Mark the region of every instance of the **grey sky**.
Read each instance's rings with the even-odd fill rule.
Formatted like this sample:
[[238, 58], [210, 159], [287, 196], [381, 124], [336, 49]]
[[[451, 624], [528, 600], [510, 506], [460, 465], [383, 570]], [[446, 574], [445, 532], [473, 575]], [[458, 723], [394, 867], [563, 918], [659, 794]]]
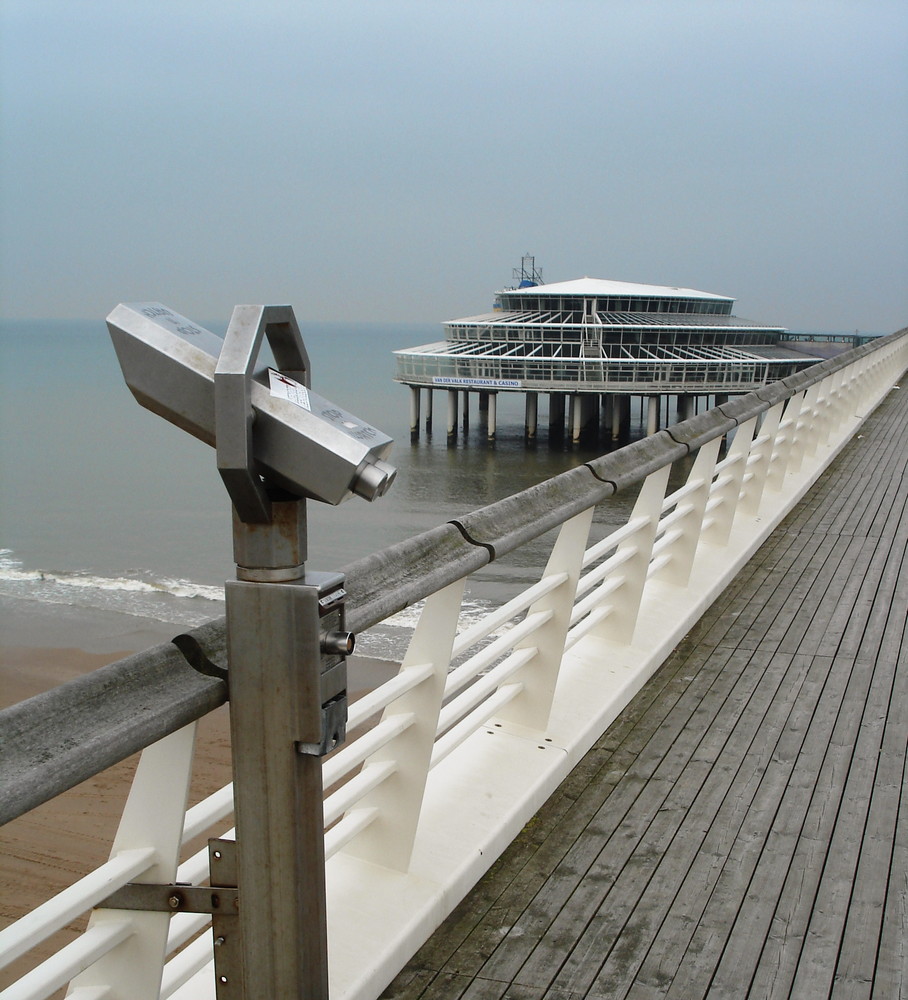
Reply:
[[523, 252], [534, 252], [548, 281], [590, 276], [686, 286], [738, 297], [737, 314], [802, 329], [893, 330], [908, 323], [908, 4], [883, 0], [504, 0], [176, 2], [163, 0], [5, 0], [2, 10], [2, 311], [5, 316], [101, 318], [120, 300], [157, 299], [200, 321], [227, 317], [236, 302], [290, 302], [302, 320], [434, 321], [485, 311]]

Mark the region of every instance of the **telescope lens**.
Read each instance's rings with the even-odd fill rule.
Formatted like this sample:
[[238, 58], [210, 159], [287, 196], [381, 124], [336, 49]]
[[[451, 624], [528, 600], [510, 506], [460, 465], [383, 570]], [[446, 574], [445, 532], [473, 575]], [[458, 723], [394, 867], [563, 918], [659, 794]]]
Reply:
[[382, 496], [390, 487], [396, 477], [397, 469], [393, 466], [381, 460], [377, 460], [364, 465], [358, 470], [352, 486], [353, 493], [367, 500], [372, 501]]

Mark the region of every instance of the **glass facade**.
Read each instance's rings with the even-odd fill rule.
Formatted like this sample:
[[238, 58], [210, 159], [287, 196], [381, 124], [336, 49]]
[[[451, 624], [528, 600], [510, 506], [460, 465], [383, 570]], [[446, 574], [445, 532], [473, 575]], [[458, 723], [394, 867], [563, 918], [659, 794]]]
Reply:
[[514, 294], [502, 291], [500, 298], [501, 310], [521, 312], [534, 311], [560, 311], [574, 314], [581, 319], [586, 309], [598, 312], [623, 312], [714, 315], [731, 315], [734, 299], [684, 297], [678, 296], [647, 296], [641, 295], [588, 297], [536, 294]]
[[804, 364], [796, 360], [737, 355], [681, 358], [658, 357], [636, 358], [629, 356], [606, 359], [587, 359], [562, 356], [507, 356], [436, 353], [422, 353], [415, 351], [398, 352], [398, 380], [411, 385], [433, 386], [433, 379], [490, 379], [517, 382], [516, 391], [543, 391], [653, 393], [724, 391], [744, 392], [792, 374]]
[[546, 294], [543, 286], [517, 295], [513, 290], [500, 293], [501, 310], [445, 323], [445, 341], [397, 353], [399, 382], [416, 386], [442, 385], [444, 380], [490, 379], [503, 382], [505, 391], [623, 392], [630, 393], [748, 392], [770, 381], [786, 377], [816, 360], [777, 347], [785, 329], [738, 319], [732, 315], [733, 298], [662, 295], [578, 295]]

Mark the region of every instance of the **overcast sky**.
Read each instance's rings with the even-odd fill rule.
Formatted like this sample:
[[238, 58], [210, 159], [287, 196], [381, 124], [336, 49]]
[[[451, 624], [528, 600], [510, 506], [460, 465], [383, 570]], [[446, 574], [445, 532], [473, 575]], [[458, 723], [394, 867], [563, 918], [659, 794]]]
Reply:
[[4, 0], [0, 13], [2, 36], [2, 315], [102, 319], [118, 301], [156, 299], [199, 321], [226, 319], [237, 302], [290, 302], [301, 320], [433, 322], [486, 311], [524, 252], [533, 252], [548, 281], [589, 276], [696, 288], [737, 297], [737, 315], [802, 329], [890, 331], [908, 324], [908, 9], [903, 0], [299, 0], [179, 0]]

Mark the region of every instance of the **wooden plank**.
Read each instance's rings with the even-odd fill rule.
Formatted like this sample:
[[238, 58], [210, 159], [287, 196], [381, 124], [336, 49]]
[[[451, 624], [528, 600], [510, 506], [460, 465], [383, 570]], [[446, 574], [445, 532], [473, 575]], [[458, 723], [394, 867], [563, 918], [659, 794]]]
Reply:
[[[786, 996], [795, 975], [828, 849], [828, 845], [837, 817], [851, 756], [849, 748], [843, 743], [828, 742], [821, 749], [822, 760], [818, 768], [816, 761], [805, 760], [805, 778], [815, 775], [809, 804], [799, 834], [796, 848], [780, 891], [766, 940], [753, 977], [753, 996]], [[842, 699], [850, 697], [852, 686], [861, 684], [860, 674], [853, 670], [853, 662], [838, 657], [832, 669], [848, 681]], [[840, 725], [840, 701], [831, 699], [834, 725]]]
[[[785, 678], [787, 664], [778, 659], [774, 664], [766, 654], [755, 654], [734, 693], [739, 697], [725, 699], [722, 714], [699, 744], [699, 760], [694, 759], [684, 774], [689, 781], [679, 781], [678, 797], [688, 808], [674, 818], [674, 829], [678, 834], [667, 849], [658, 851], [664, 863], [659, 865], [659, 878], [653, 887], [654, 907], [666, 911], [678, 894], [678, 883], [688, 872], [703, 843], [716, 812], [728, 796], [728, 790], [736, 775], [714, 765], [730, 751], [740, 758], [744, 747], [752, 749], [759, 743], [762, 753], [771, 742], [764, 738], [773, 724], [768, 712], [776, 698], [779, 685]], [[642, 891], [627, 896], [619, 906], [610, 900], [580, 937], [576, 950], [554, 981], [554, 985], [573, 989], [588, 989], [611, 950], [632, 907], [642, 895]], [[598, 991], [606, 987], [598, 980], [593, 988]], [[521, 978], [533, 970], [521, 971]], [[641, 890], [653, 884], [651, 879]], [[621, 957], [627, 957], [622, 946]], [[762, 729], [763, 737], [756, 736]]]
[[[899, 809], [903, 786], [908, 735], [908, 669], [894, 672], [890, 691], [885, 691], [885, 677], [881, 677], [878, 705], [868, 703], [868, 714], [883, 711], [883, 731], [876, 763], [869, 809], [837, 965], [832, 997], [871, 997], [877, 957], [882, 932], [886, 898], [892, 873], [897, 884], [901, 874], [903, 881], [908, 873], [893, 866]], [[880, 646], [879, 663], [898, 664], [905, 624], [894, 620], [899, 608], [908, 608], [908, 558], [903, 550], [899, 570], [898, 584], [892, 603], [891, 627], [884, 632]]]
[[[865, 712], [861, 712], [861, 724], [855, 734], [854, 751], [816, 897], [799, 959], [797, 973], [793, 981], [793, 991], [799, 995], [828, 997], [833, 983], [853, 886], [865, 837], [870, 798], [880, 747], [881, 725], [877, 724], [882, 698], [880, 694], [883, 688], [888, 699], [889, 691], [882, 678], [877, 678], [878, 683], [871, 689]], [[871, 665], [858, 663], [856, 673], [863, 667], [869, 672]], [[883, 875], [888, 881], [888, 867]]]
[[[798, 867], [796, 859], [808, 812], [817, 787], [827, 749], [852, 672], [852, 663], [845, 661], [830, 662], [824, 658], [814, 657], [812, 666], [813, 682], [821, 688], [806, 691], [799, 715], [791, 721], [793, 733], [797, 727], [806, 727], [793, 767], [749, 885], [742, 899], [716, 971], [714, 982], [719, 995], [736, 995], [759, 971], [765, 960], [766, 942], [778, 930], [784, 935], [790, 934], [791, 924], [779, 916], [779, 889], [787, 884], [803, 892], [814, 869]], [[765, 988], [766, 996], [779, 993], [779, 982], [770, 980], [772, 988]], [[795, 753], [792, 744], [779, 753]], [[754, 995], [760, 995], [761, 986], [754, 989]]]
[[883, 905], [883, 920], [875, 969], [872, 996], [873, 1000], [888, 1000], [892, 997], [908, 997], [908, 795], [903, 793], [908, 783], [908, 770], [903, 756], [901, 794], [894, 841], [889, 881]]
[[[691, 726], [691, 719], [710, 711], [710, 702], [714, 702], [713, 713], [728, 696], [728, 689], [734, 677], [740, 675], [747, 662], [747, 656], [739, 653], [737, 668], [719, 675], [720, 685], [715, 683], [715, 668], [711, 671], [705, 668], [695, 676], [676, 712], [668, 718], [638, 755], [638, 767], [651, 778], [652, 790], [641, 799], [639, 795], [624, 818], [625, 828], [614, 822], [610, 837], [600, 841], [598, 852], [585, 871], [592, 870], [595, 880], [584, 884], [575, 877], [569, 904], [553, 918], [549, 916], [550, 925], [538, 936], [543, 945], [535, 950], [528, 969], [508, 969], [509, 974], [518, 982], [532, 983], [550, 967], [551, 959], [544, 954], [559, 947], [559, 942], [572, 943], [574, 932], [565, 929], [585, 920], [587, 913], [594, 912], [603, 891], [607, 891], [624, 861], [621, 842], [631, 842], [632, 837], [625, 838], [624, 830], [644, 820], [648, 813], [658, 810], [671, 790], [678, 770], [684, 764], [684, 752], [679, 752], [679, 733], [689, 740], [692, 750], [696, 741], [702, 741], [702, 725]], [[620, 800], [620, 788], [604, 803], [603, 814], [611, 814]], [[534, 905], [546, 908], [550, 902], [541, 893]], [[724, 650], [715, 653], [722, 664], [729, 658]]]
[[[805, 669], [811, 658], [799, 658], [793, 662], [791, 697], [777, 699], [771, 707], [772, 725], [740, 763], [740, 780], [729, 790], [734, 823], [728, 825], [713, 859], [713, 883], [697, 917], [697, 926], [684, 949], [675, 949], [671, 959], [675, 964], [667, 997], [692, 995], [698, 982], [709, 981], [721, 956], [744, 897], [749, 888], [792, 770], [804, 734], [787, 723], [811, 678]], [[814, 669], [812, 686], [819, 687], [821, 671]], [[661, 976], [670, 968], [663, 957]]]
[[[746, 780], [765, 782], [765, 773], [761, 776], [762, 767], [748, 774], [739, 771], [711, 825], [713, 829], [705, 840], [685, 877], [676, 881], [676, 895], [667, 914], [648, 912], [651, 908], [645, 905], [639, 907], [624, 933], [632, 939], [639, 939], [636, 960], [643, 968], [636, 970], [624, 950], [609, 958], [596, 981], [595, 988], [620, 997], [630, 985], [630, 977], [664, 987], [668, 986], [694, 933], [694, 928], [709, 904], [736, 841], [740, 839], [747, 812], [751, 812], [756, 792], [744, 794], [742, 784]], [[809, 669], [804, 685], [796, 690], [797, 705], [814, 696], [809, 688], [822, 686], [827, 665], [808, 659]], [[766, 747], [771, 761], [785, 753], [784, 746]], [[698, 802], [695, 818], [708, 820], [712, 813]], [[764, 726], [759, 737], [762, 742], [767, 732]], [[783, 729], [779, 734], [781, 740], [786, 735]], [[716, 835], [720, 830], [725, 834], [720, 838]], [[752, 883], [747, 892], [754, 892]], [[792, 666], [803, 668], [804, 663]], [[663, 864], [672, 860], [667, 856]]]
[[807, 547], [812, 551], [816, 543], [809, 534], [792, 537], [786, 546], [781, 546], [772, 562], [766, 562], [755, 568], [749, 586], [741, 591], [733, 606], [729, 606], [721, 626], [715, 626], [716, 641], [727, 646], [756, 649], [764, 633], [763, 625], [754, 626], [762, 616], [772, 618], [772, 612], [766, 606], [773, 603], [777, 609], [784, 600], [784, 592], [793, 586], [789, 573], [792, 564]]
[[[793, 980], [808, 932], [809, 918], [818, 898], [819, 882], [828, 854], [827, 846], [836, 833], [833, 826], [844, 795], [852, 747], [860, 731], [859, 711], [863, 714], [866, 695], [858, 697], [861, 690], [868, 687], [871, 672], [862, 662], [855, 670], [852, 686], [846, 696], [837, 731], [832, 740], [818, 783], [818, 789], [789, 879], [783, 889], [776, 918], [777, 924], [770, 936], [755, 985], [756, 991], [765, 990], [767, 978], [777, 990]], [[890, 607], [898, 618], [897, 606], [904, 608], [903, 598], [894, 601], [890, 592], [877, 607], [885, 607], [888, 617]], [[895, 647], [887, 650], [878, 661], [890, 666], [900, 661]], [[904, 611], [893, 632], [897, 638], [904, 630]], [[878, 637], [885, 634], [885, 628], [874, 628], [869, 633]]]
[[802, 651], [827, 656], [837, 655], [844, 631], [860, 612], [856, 605], [862, 581], [871, 570], [872, 559], [878, 558], [879, 546], [867, 545], [864, 538], [852, 538], [848, 543], [846, 557], [842, 562], [840, 578], [834, 587], [830, 587], [820, 603], [817, 614], [804, 634], [801, 643]]
[[838, 560], [836, 551], [837, 539], [816, 535], [801, 553], [798, 563], [790, 567], [744, 640], [750, 645], [777, 649], [788, 653], [801, 652], [797, 642], [789, 641], [789, 634], [798, 635], [811, 621], [819, 595], [815, 589], [818, 581], [829, 582], [834, 575]]
[[[524, 911], [508, 930], [503, 947], [499, 946], [481, 969], [481, 974], [490, 978], [513, 979], [527, 956], [556, 919], [583, 879], [588, 876], [603, 848], [635, 806], [635, 802], [670, 751], [678, 733], [700, 707], [704, 696], [730, 656], [732, 651], [721, 651], [712, 672], [704, 667], [687, 675], [686, 687], [666, 716], [659, 710], [660, 724], [646, 727], [642, 734], [648, 737], [641, 746], [629, 741], [622, 774], [593, 796], [597, 810], [581, 831], [567, 831], [574, 839], [565, 852], [563, 840], [559, 841], [561, 857]], [[591, 881], [584, 890], [585, 895], [590, 889]]]
[[[701, 642], [711, 645], [735, 646], [735, 638], [731, 631], [741, 614], [748, 614], [751, 602], [775, 569], [777, 563], [793, 545], [800, 545], [803, 540], [772, 536], [734, 579], [732, 583], [716, 601], [702, 621], [708, 631], [699, 633]], [[756, 614], [762, 605], [762, 600], [751, 613], [751, 617]]]
[[[651, 678], [631, 707], [606, 733], [552, 798], [474, 893], [477, 901], [469, 912], [480, 910], [461, 946], [447, 944], [456, 934], [457, 911], [448, 922], [446, 935], [434, 935], [451, 951], [440, 960], [434, 956], [437, 968], [447, 961], [446, 971], [478, 971], [498, 945], [504, 933], [512, 927], [602, 805], [604, 800], [636, 761], [649, 740], [664, 726], [665, 718], [699, 673], [708, 652], [684, 645], [692, 654], [678, 657], [672, 668]], [[424, 948], [415, 959], [422, 963], [434, 961]], [[498, 871], [513, 871], [507, 883], [497, 877]], [[521, 843], [532, 848], [516, 856], [515, 847]], [[732, 651], [723, 652], [717, 671]], [[486, 891], [492, 900], [482, 909]]]

